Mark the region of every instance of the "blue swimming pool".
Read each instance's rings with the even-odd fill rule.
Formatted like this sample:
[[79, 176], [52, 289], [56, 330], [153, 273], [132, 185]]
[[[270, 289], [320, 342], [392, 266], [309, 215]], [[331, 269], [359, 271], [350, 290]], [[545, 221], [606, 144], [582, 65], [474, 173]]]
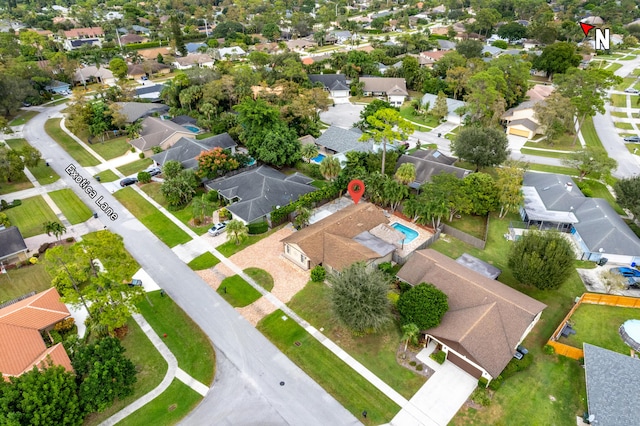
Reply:
[[323, 162], [322, 161], [326, 156], [323, 154], [318, 154], [317, 156], [311, 159], [311, 161], [312, 161], [319, 164], [319, 163]]
[[414, 230], [401, 224], [396, 222], [391, 225], [392, 227], [401, 232], [405, 235], [405, 239], [403, 240], [403, 244], [407, 244], [411, 242], [416, 238], [417, 238], [419, 234]]
[[197, 127], [189, 125], [184, 125], [183, 127], [194, 133], [196, 133], [200, 132], [200, 129]]

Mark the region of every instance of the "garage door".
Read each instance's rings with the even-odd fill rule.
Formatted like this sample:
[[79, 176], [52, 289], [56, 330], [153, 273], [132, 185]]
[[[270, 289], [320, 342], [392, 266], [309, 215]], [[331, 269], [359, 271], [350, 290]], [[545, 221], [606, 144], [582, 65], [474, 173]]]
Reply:
[[509, 133], [514, 135], [529, 138], [529, 131], [525, 130], [515, 129], [517, 128], [510, 127], [509, 129]]
[[447, 359], [460, 368], [474, 377], [479, 379], [482, 375], [482, 371], [470, 364], [468, 362], [451, 351], [449, 351], [448, 354]]

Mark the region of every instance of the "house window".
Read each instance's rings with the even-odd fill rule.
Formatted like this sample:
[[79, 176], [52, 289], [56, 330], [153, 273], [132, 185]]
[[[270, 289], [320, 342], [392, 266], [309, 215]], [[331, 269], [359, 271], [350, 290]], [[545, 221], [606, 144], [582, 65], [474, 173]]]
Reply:
[[305, 262], [305, 258], [304, 255], [300, 254], [302, 255], [300, 255], [301, 263], [304, 263]]
[[289, 247], [290, 246], [286, 245], [286, 253], [289, 254], [290, 252]]

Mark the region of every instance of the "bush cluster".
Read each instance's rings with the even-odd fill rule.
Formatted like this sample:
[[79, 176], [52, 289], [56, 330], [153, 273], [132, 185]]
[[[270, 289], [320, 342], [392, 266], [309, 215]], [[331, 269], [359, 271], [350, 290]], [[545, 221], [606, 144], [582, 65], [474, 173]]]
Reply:
[[248, 225], [248, 233], [252, 235], [261, 234], [267, 232], [268, 228], [268, 223], [263, 221], [264, 222], [253, 223]]
[[9, 209], [15, 207], [19, 206], [23, 203], [18, 199], [14, 200], [10, 203], [3, 199], [4, 200], [0, 200], [0, 211]]
[[324, 200], [330, 200], [336, 198], [340, 193], [346, 189], [346, 186], [343, 186], [335, 181], [332, 185], [328, 185], [323, 188], [303, 195], [296, 201], [272, 210], [271, 215], [272, 224], [278, 224], [284, 221], [292, 213], [300, 207], [308, 208], [312, 208], [314, 203], [317, 203]]
[[446, 353], [443, 351], [440, 351], [433, 353], [430, 355], [430, 359], [431, 358], [439, 364], [443, 364], [446, 358]]
[[310, 277], [313, 282], [323, 282], [325, 279], [326, 275], [326, 271], [324, 267], [320, 265], [316, 265], [311, 271]]

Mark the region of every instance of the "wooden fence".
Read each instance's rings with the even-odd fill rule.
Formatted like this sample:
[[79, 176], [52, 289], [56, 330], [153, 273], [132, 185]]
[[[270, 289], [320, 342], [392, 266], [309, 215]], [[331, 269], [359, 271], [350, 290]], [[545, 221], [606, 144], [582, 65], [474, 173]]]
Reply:
[[392, 255], [392, 260], [398, 264], [403, 265], [408, 259], [415, 251], [427, 248], [433, 244], [434, 242], [438, 240], [442, 231], [439, 228], [432, 236], [417, 247], [410, 253], [406, 256], [400, 256], [397, 251], [394, 251]]
[[547, 344], [553, 347], [556, 353], [574, 359], [580, 359], [584, 357], [584, 353], [582, 349], [561, 343], [556, 340], [560, 338], [561, 332], [577, 308], [582, 304], [589, 304], [613, 306], [618, 307], [635, 308], [640, 309], [640, 299], [632, 297], [592, 293], [584, 293], [576, 302], [569, 312], [561, 322], [548, 341]]
[[443, 224], [443, 232], [454, 237], [479, 249], [485, 249], [486, 242], [479, 238], [473, 236], [462, 231], [445, 224]]

